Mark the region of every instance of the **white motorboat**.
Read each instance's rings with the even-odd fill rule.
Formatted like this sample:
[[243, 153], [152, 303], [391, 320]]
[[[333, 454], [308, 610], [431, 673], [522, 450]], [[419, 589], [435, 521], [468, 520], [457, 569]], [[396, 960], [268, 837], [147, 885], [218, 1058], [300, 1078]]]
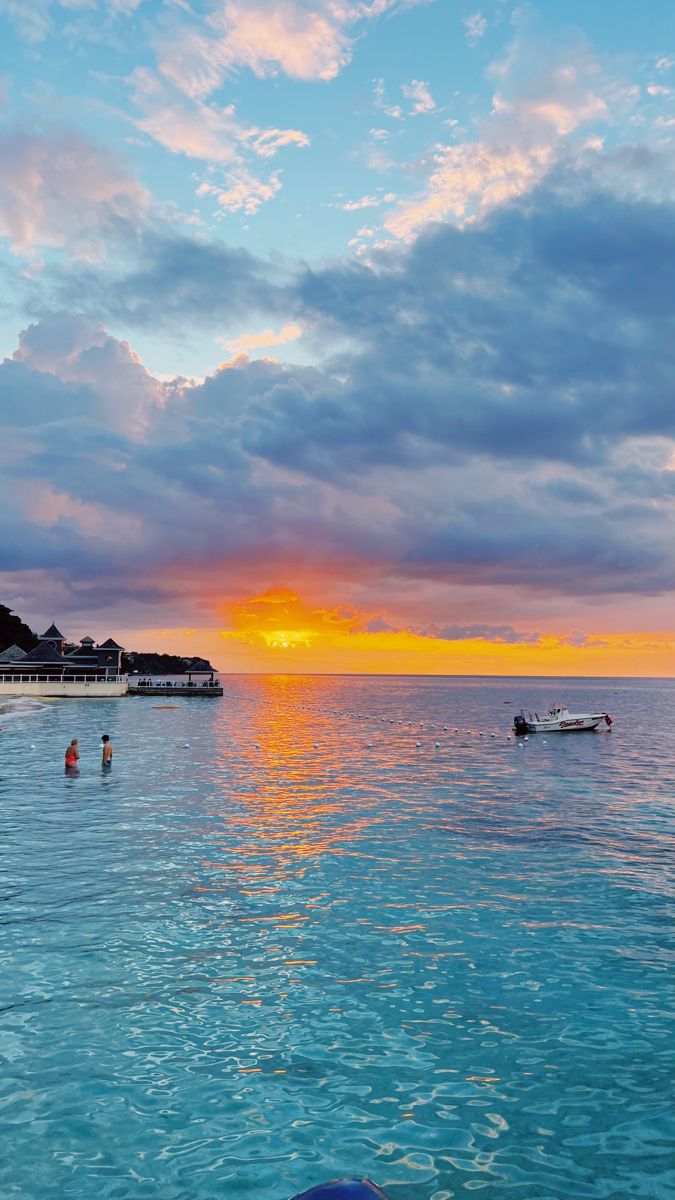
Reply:
[[555, 732], [577, 732], [589, 730], [594, 730], [603, 723], [611, 730], [612, 724], [612, 717], [607, 712], [585, 714], [577, 713], [571, 713], [565, 705], [557, 703], [543, 716], [523, 710], [514, 717], [514, 729], [517, 734]]

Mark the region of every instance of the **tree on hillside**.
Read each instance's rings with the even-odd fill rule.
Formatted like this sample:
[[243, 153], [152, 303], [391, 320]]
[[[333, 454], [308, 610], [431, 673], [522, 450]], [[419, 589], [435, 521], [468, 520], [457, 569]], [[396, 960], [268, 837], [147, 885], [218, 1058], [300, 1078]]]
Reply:
[[134, 673], [152, 675], [176, 675], [188, 673], [190, 669], [197, 669], [197, 664], [204, 665], [210, 670], [210, 665], [203, 659], [182, 657], [170, 654], [146, 652], [129, 652], [122, 655], [122, 668], [125, 673]]
[[5, 605], [0, 604], [0, 651], [15, 645], [28, 652], [38, 643], [38, 638], [28, 626]]

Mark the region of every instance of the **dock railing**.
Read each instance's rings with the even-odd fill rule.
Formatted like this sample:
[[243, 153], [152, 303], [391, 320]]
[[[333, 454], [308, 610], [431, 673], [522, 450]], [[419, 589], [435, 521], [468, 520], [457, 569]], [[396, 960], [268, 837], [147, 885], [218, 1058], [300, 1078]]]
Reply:
[[94, 686], [115, 683], [124, 683], [128, 680], [126, 675], [110, 675], [64, 674], [39, 674], [35, 673], [27, 674], [11, 673], [13, 674], [0, 674], [0, 684], [31, 683], [86, 683]]

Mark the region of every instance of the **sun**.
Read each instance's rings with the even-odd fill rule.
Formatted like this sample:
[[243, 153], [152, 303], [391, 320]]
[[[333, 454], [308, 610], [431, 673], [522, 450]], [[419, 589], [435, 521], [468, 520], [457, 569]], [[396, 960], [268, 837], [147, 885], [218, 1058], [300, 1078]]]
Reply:
[[268, 647], [275, 649], [293, 649], [301, 646], [305, 647], [311, 645], [313, 638], [311, 631], [307, 630], [269, 630], [262, 632], [262, 636]]

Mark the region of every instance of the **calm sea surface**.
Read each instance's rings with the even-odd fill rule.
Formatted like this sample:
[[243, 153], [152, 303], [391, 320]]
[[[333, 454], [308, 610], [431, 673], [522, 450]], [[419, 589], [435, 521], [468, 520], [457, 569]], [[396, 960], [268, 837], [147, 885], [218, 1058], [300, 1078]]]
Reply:
[[[151, 697], [47, 702], [0, 715], [0, 979], [0, 1197], [73, 1200], [283, 1200], [303, 1187], [340, 1174], [369, 1175], [399, 1200], [444, 1200], [478, 1191], [485, 1200], [671, 1200], [675, 1192], [675, 720], [675, 685], [668, 682], [238, 677], [227, 679], [224, 700], [178, 699], [174, 709]], [[578, 709], [609, 708], [615, 732], [507, 740], [515, 707], [543, 709], [559, 698]], [[67, 778], [62, 767], [65, 744], [76, 735], [82, 750], [80, 774]], [[114, 768], [102, 773], [98, 740], [107, 731], [114, 744]]]

